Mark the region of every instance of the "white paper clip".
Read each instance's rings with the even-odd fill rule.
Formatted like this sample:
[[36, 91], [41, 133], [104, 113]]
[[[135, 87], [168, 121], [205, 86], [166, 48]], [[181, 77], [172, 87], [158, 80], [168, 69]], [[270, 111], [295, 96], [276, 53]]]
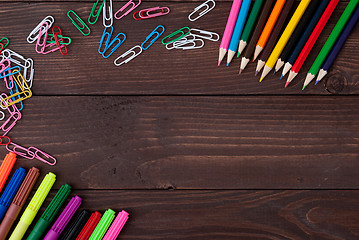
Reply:
[[217, 41], [221, 38], [220, 37], [217, 33], [203, 30], [197, 29], [191, 29], [191, 34], [197, 37], [208, 40], [213, 41]]
[[[184, 44], [180, 44], [182, 45], [175, 47], [178, 49], [186, 50], [197, 49], [202, 48], [204, 45], [204, 41], [201, 39], [195, 39], [191, 41], [188, 41]], [[197, 44], [198, 43], [200, 44]]]
[[[210, 11], [215, 7], [215, 1], [213, 0], [207, 0], [207, 1], [203, 3], [197, 7], [195, 8], [193, 12], [189, 14], [188, 19], [191, 21], [195, 21], [201, 17], [206, 14]], [[202, 10], [200, 9], [204, 8], [204, 10], [198, 13], [198, 16], [194, 18], [191, 18], [191, 16], [195, 14], [200, 10]], [[212, 4], [212, 6], [209, 5], [210, 1]]]
[[[39, 34], [37, 33], [39, 32], [42, 25], [45, 21], [49, 24], [49, 28], [51, 27], [54, 22], [54, 18], [51, 16], [47, 16], [36, 26], [28, 36], [27, 38], [27, 42], [31, 44], [37, 40]], [[43, 28], [41, 30], [42, 34], [44, 34], [46, 30], [47, 29]]]
[[[114, 64], [117, 66], [121, 66], [122, 64], [127, 63], [137, 56], [142, 53], [143, 50], [142, 50], [141, 46], [137, 45], [135, 46], [130, 49], [114, 60]], [[134, 54], [120, 63], [117, 63], [118, 60], [123, 58], [127, 56], [128, 55], [130, 54]], [[137, 54], [135, 50], [137, 48], [138, 48], [139, 48], [139, 52]]]
[[[107, 0], [104, 0], [103, 13], [103, 23], [104, 27], [109, 27], [113, 25], [113, 15], [112, 0], [109, 0], [108, 13], [109, 17], [107, 17]], [[110, 21], [110, 24], [106, 24], [106, 21]]]
[[187, 43], [195, 40], [195, 36], [190, 33], [186, 36], [174, 42], [170, 43], [166, 45], [165, 46], [167, 50], [169, 50], [177, 48], [180, 46], [181, 46]]

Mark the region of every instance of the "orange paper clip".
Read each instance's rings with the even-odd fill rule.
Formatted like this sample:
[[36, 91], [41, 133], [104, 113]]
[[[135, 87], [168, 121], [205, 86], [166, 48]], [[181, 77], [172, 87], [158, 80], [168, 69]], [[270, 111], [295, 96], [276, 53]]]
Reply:
[[17, 158], [15, 157], [18, 156], [14, 153], [10, 152], [5, 157], [1, 165], [0, 170], [0, 193], [4, 186], [9, 175], [15, 163]]

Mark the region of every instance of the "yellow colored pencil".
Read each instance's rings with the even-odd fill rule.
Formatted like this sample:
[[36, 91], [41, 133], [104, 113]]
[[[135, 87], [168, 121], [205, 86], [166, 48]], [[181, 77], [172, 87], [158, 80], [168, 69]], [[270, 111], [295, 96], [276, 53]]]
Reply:
[[267, 74], [271, 71], [288, 41], [300, 20], [308, 6], [311, 1], [312, 0], [302, 0], [299, 4], [293, 15], [281, 36], [271, 54], [268, 59], [266, 63], [260, 79], [260, 82], [265, 78]]

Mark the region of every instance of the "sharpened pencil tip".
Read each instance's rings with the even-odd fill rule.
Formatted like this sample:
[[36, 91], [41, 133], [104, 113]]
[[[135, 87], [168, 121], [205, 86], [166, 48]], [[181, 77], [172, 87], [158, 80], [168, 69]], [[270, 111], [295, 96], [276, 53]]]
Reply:
[[265, 77], [261, 77], [259, 81], [259, 82], [263, 82], [262, 81], [264, 78]]
[[226, 64], [227, 68], [229, 66], [229, 62], [227, 62]]
[[221, 62], [222, 61], [218, 61], [218, 66], [220, 66]]
[[257, 71], [255, 71], [255, 76], [257, 76], [259, 72]]
[[283, 75], [281, 75], [280, 80], [283, 78]]
[[240, 75], [242, 73], [242, 69], [240, 69], [239, 72]]
[[316, 85], [320, 82], [318, 81], [316, 81], [315, 84]]
[[288, 86], [290, 82], [286, 82], [285, 87], [286, 89], [287, 87]]
[[303, 85], [302, 90], [303, 91], [306, 87], [306, 85]]

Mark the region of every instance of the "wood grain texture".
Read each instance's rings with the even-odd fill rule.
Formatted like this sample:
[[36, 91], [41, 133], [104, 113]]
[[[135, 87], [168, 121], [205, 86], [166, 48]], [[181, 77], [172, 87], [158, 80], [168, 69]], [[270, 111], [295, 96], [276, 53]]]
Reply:
[[[356, 176], [359, 170], [359, 122], [358, 97], [259, 97], [167, 97], [34, 97], [28, 100], [23, 111], [23, 118], [10, 134], [14, 142], [26, 146], [36, 146], [59, 158], [55, 167], [46, 166], [38, 161], [18, 160], [24, 166], [29, 167], [35, 164], [43, 169], [44, 173], [51, 170], [65, 173], [69, 181], [78, 183], [78, 188], [85, 189], [226, 189], [281, 189], [285, 188], [306, 189], [350, 189], [359, 187], [359, 180]], [[6, 153], [2, 148], [1, 157]]]
[[[129, 212], [130, 217], [118, 239], [182, 240], [195, 240], [199, 239], [222, 240], [260, 240], [264, 239], [279, 240], [302, 240], [306, 239], [327, 240], [355, 240], [359, 238], [359, 200], [359, 191], [176, 191], [88, 191], [74, 191], [70, 196], [78, 195], [84, 199], [81, 209], [97, 210], [103, 213], [106, 209], [111, 208], [117, 212], [123, 209]], [[56, 192], [52, 191], [43, 206], [39, 213], [42, 213]]]
[[[98, 52], [98, 46], [103, 30], [103, 24], [99, 22], [91, 27], [92, 34], [87, 38], [81, 35], [66, 16], [66, 12], [71, 9], [76, 11], [83, 19], [87, 19], [93, 3], [85, 2], [24, 2], [3, 2], [0, 10], [1, 18], [0, 33], [10, 39], [11, 43], [9, 47], [27, 57], [32, 57], [35, 62], [35, 72], [34, 93], [38, 95], [80, 95], [88, 94], [105, 95], [193, 94], [329, 94], [329, 92], [339, 94], [358, 94], [359, 64], [359, 53], [358, 42], [359, 28], [355, 29], [345, 45], [334, 65], [333, 69], [321, 86], [310, 86], [304, 91], [300, 90], [307, 71], [347, 4], [346, 0], [340, 2], [309, 58], [303, 67], [301, 72], [288, 89], [284, 89], [284, 81], [279, 80], [279, 76], [268, 76], [262, 84], [258, 83], [259, 78], [254, 77], [255, 63], [250, 64], [241, 76], [238, 75], [239, 60], [235, 59], [229, 67], [217, 67], [218, 52], [219, 42], [213, 42], [207, 41], [203, 49], [185, 51], [179, 50], [167, 51], [160, 41], [155, 42], [151, 48], [126, 65], [119, 67], [114, 67], [113, 60], [118, 56], [133, 46], [142, 43], [146, 37], [157, 25], [162, 24], [167, 28], [164, 36], [184, 26], [212, 31], [222, 34], [226, 23], [231, 2], [219, 2], [214, 10], [197, 21], [192, 23], [187, 18], [188, 14], [197, 6], [199, 2], [178, 3], [180, 2], [144, 2], [141, 7], [146, 8], [161, 5], [170, 7], [171, 11], [169, 15], [145, 21], [136, 21], [130, 16], [114, 23], [116, 33], [122, 31], [128, 36], [125, 42], [110, 59], [103, 59]], [[35, 52], [35, 45], [27, 44], [26, 37], [35, 26], [47, 15], [53, 15], [56, 20], [56, 24], [62, 28], [64, 34], [72, 37], [73, 42], [69, 48], [69, 55], [64, 57], [58, 53], [54, 53], [47, 55], [40, 55]], [[121, 3], [114, 3], [114, 9], [120, 8]]]

